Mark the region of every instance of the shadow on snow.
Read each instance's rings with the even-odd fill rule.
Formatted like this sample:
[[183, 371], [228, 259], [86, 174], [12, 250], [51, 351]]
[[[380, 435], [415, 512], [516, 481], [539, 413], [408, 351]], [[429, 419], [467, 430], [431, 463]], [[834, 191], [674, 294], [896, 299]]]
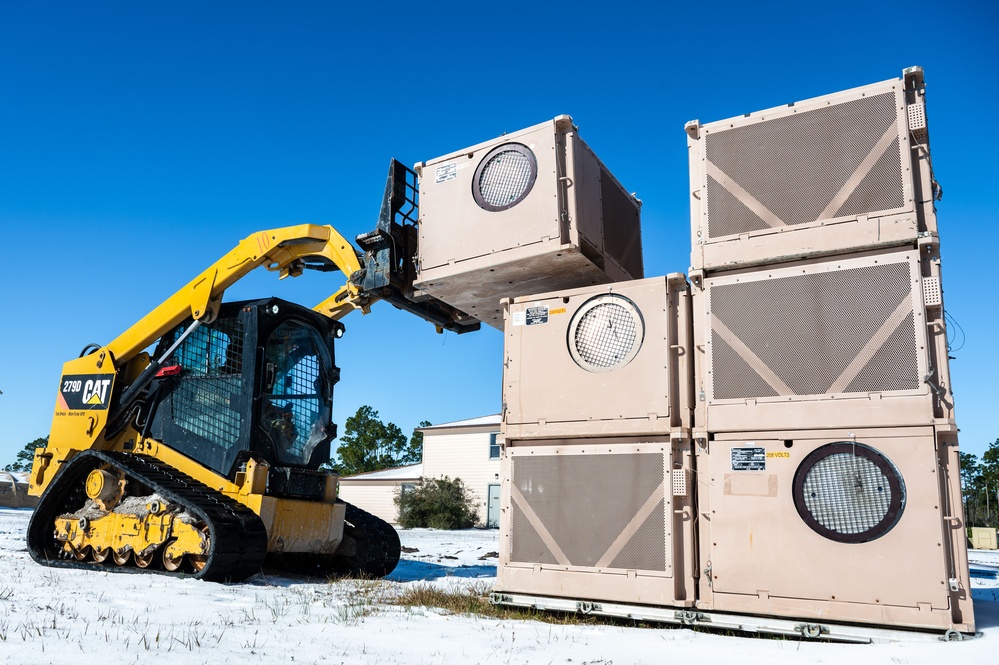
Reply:
[[497, 574], [495, 565], [470, 565], [452, 566], [429, 562], [408, 560], [401, 560], [396, 568], [386, 579], [394, 582], [428, 581], [445, 577], [464, 578], [492, 578]]

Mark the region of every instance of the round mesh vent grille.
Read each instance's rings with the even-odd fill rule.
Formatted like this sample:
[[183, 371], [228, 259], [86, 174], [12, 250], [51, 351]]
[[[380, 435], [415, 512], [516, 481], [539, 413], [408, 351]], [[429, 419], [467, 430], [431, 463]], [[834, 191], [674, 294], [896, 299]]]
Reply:
[[473, 197], [479, 206], [490, 211], [500, 211], [514, 206], [526, 197], [533, 187], [537, 174], [537, 163], [533, 152], [528, 148], [520, 144], [510, 143], [494, 148], [482, 160], [476, 170], [473, 182]]
[[635, 357], [641, 346], [644, 334], [644, 324], [640, 313], [634, 303], [626, 298], [616, 295], [602, 295], [587, 301], [575, 313], [570, 323], [568, 344], [570, 353], [577, 364], [588, 371], [597, 372], [610, 371], [626, 365]]
[[879, 452], [865, 445], [851, 442], [838, 442], [823, 446], [809, 454], [802, 462], [795, 474], [793, 491], [795, 504], [800, 516], [813, 530], [830, 539], [848, 543], [867, 542], [883, 536], [897, 523], [905, 504], [905, 489], [901, 476], [892, 463]]

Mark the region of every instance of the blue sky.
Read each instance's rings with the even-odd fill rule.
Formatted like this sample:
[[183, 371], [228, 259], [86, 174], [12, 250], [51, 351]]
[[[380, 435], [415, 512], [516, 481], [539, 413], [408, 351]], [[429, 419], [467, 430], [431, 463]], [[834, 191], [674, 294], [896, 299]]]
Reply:
[[[995, 226], [997, 211], [993, 148], [999, 98], [993, 72], [999, 51], [999, 11], [993, 2], [907, 3], [611, 3], [363, 3], [345, 10], [332, 3], [182, 2], [42, 2], [0, 0], [0, 219], [5, 251], [0, 273], [4, 310], [0, 345], [0, 466], [28, 441], [48, 433], [61, 364], [90, 342], [106, 343], [254, 230], [305, 222], [333, 225], [349, 238], [374, 227], [390, 157], [411, 165], [568, 112], [584, 138], [626, 187], [642, 197], [646, 275], [688, 270], [689, 220], [685, 121], [707, 122], [899, 76], [906, 65], [925, 68], [934, 169], [946, 193], [938, 207], [947, 309], [964, 331], [951, 363], [963, 450], [980, 454], [999, 434], [995, 377], [998, 373]], [[334, 406], [339, 423], [365, 403], [408, 431], [424, 418], [436, 423], [499, 412], [502, 335], [491, 329], [464, 336], [435, 334], [431, 326], [382, 303], [369, 316], [351, 315], [337, 354], [343, 374]], [[277, 295], [311, 306], [339, 287], [340, 275], [313, 273], [283, 283], [262, 270], [229, 290], [228, 299]]]

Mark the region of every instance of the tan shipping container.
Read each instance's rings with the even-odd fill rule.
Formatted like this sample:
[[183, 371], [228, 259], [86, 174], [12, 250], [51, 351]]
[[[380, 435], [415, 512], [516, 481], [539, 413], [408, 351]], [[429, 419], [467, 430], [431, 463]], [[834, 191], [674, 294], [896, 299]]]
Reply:
[[419, 254], [415, 287], [500, 330], [503, 326], [500, 299], [643, 277], [643, 266], [639, 201], [628, 193], [579, 136], [570, 116], [564, 116], [416, 165], [420, 186]]
[[710, 272], [890, 246], [913, 245], [918, 237], [938, 233], [933, 203], [940, 191], [932, 177], [922, 69], [914, 66], [895, 79], [702, 125], [695, 120], [687, 124], [690, 171], [692, 252], [690, 269]]
[[661, 434], [691, 427], [692, 412], [691, 393], [692, 359], [689, 285], [682, 273], [666, 276], [541, 294], [514, 299], [505, 305], [504, 379], [503, 383], [504, 435], [508, 440]]

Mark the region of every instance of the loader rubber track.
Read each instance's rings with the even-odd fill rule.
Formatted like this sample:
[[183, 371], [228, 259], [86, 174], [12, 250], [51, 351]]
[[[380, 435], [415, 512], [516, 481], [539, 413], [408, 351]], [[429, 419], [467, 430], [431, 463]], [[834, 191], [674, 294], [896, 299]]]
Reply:
[[356, 552], [353, 556], [337, 557], [337, 562], [340, 572], [353, 576], [364, 575], [381, 578], [392, 572], [398, 563], [401, 553], [401, 546], [398, 534], [394, 527], [377, 517], [345, 501], [346, 507], [344, 533], [356, 540]]
[[[214, 581], [240, 581], [260, 571], [267, 550], [267, 534], [261, 519], [247, 507], [154, 458], [125, 453], [88, 450], [79, 453], [66, 463], [41, 498], [28, 525], [27, 546], [30, 556], [39, 564], [56, 567], [121, 572], [183, 575]], [[53, 536], [54, 520], [61, 515], [79, 510], [87, 499], [84, 489], [85, 480], [91, 470], [109, 465], [123, 471], [127, 480], [138, 482], [173, 504], [177, 504], [205, 525], [209, 535], [210, 547], [204, 567], [196, 572], [184, 573], [126, 566], [107, 565], [93, 561], [78, 561], [62, 557], [62, 546]]]
[[345, 505], [345, 522], [344, 526], [345, 546], [353, 552], [345, 555], [342, 550], [336, 554], [328, 555], [301, 553], [272, 553], [267, 556], [266, 566], [287, 572], [317, 577], [343, 576], [369, 578], [380, 578], [392, 573], [399, 561], [402, 550], [398, 534], [393, 526], [381, 519], [347, 502], [341, 502]]

